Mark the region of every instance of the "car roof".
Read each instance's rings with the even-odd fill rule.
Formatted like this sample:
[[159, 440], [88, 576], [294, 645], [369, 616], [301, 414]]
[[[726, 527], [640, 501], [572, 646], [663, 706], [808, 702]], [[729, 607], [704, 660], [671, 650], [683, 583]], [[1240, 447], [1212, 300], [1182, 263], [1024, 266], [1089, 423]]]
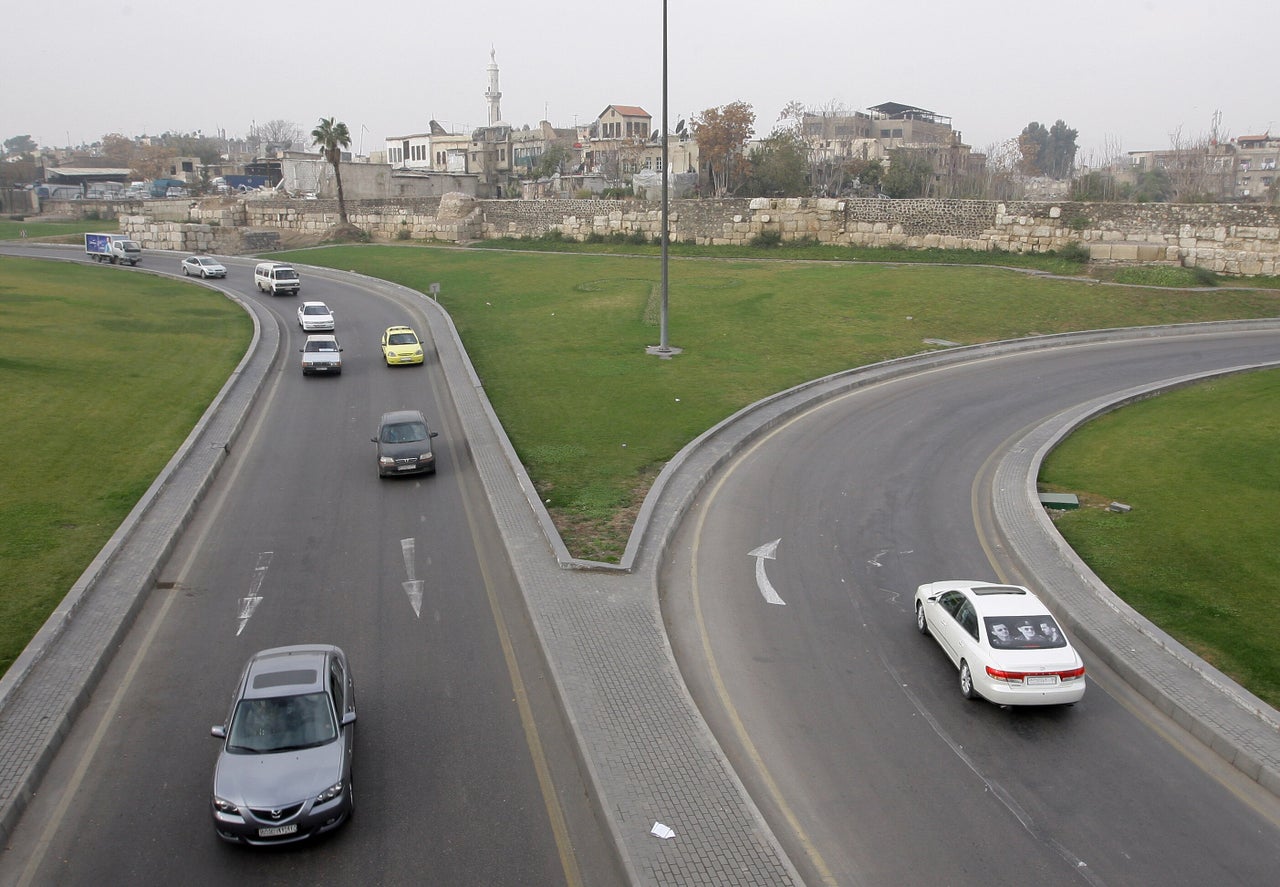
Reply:
[[327, 309], [326, 303], [321, 301], [304, 301], [301, 306], [304, 308], [310, 306], [318, 306], [323, 307]]
[[425, 423], [425, 418], [421, 411], [417, 410], [398, 410], [383, 413], [380, 420], [380, 425], [384, 425], [415, 421], [421, 421]]
[[387, 328], [386, 333], [401, 332], [406, 332], [413, 333], [414, 331], [412, 328], [404, 325], [395, 325]]
[[328, 679], [328, 661], [331, 656], [342, 655], [340, 649], [332, 645], [297, 645], [267, 649], [254, 654], [246, 668], [243, 694], [245, 698], [271, 697], [324, 690]]
[[306, 342], [321, 341], [336, 341], [336, 336], [328, 334], [321, 335], [313, 334], [306, 337]]

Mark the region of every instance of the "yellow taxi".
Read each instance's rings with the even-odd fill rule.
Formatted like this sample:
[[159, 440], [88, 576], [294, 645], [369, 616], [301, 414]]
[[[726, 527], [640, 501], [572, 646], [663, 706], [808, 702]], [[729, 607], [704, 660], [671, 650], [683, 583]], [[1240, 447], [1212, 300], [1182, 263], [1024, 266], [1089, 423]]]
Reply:
[[424, 348], [416, 333], [409, 327], [400, 325], [387, 328], [382, 336], [381, 345], [387, 366], [410, 364], [424, 364]]

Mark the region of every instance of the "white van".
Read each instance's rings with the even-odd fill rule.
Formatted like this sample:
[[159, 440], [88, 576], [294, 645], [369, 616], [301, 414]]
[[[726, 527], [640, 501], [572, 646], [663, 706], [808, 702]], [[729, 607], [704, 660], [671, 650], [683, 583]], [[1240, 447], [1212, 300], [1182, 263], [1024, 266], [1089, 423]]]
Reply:
[[296, 295], [300, 290], [300, 277], [297, 271], [288, 265], [270, 262], [258, 263], [255, 269], [255, 283], [259, 291], [275, 294]]

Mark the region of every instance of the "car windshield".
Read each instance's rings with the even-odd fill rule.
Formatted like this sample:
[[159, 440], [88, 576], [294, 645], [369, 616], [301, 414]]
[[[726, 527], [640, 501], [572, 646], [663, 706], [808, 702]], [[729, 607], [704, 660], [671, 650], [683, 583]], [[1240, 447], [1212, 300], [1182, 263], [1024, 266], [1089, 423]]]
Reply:
[[389, 340], [389, 344], [394, 345], [411, 345], [416, 344], [417, 340], [415, 335], [411, 333], [398, 333], [390, 336]]
[[406, 443], [424, 440], [428, 437], [426, 426], [420, 422], [412, 421], [403, 423], [391, 424], [384, 427], [381, 437], [383, 443]]
[[283, 280], [296, 279], [298, 276], [296, 272], [292, 269], [278, 269], [275, 273], [276, 279]]
[[329, 312], [325, 306], [321, 305], [309, 305], [304, 307], [304, 313], [310, 315], [327, 315]]
[[1053, 617], [1046, 615], [985, 617], [984, 620], [989, 641], [992, 647], [998, 649], [1039, 649], [1063, 647], [1067, 645], [1065, 637]]
[[242, 699], [236, 707], [228, 735], [227, 751], [240, 754], [262, 754], [307, 748], [325, 744], [333, 740], [337, 734], [335, 718], [327, 695], [323, 691], [305, 694], [268, 698]]

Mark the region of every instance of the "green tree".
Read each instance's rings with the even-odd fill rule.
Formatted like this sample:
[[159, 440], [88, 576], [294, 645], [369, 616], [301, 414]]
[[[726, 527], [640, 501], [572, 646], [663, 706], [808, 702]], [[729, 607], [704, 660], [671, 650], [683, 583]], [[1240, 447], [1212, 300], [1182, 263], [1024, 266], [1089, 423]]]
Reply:
[[1162, 168], [1143, 170], [1138, 176], [1132, 195], [1133, 200], [1137, 202], [1168, 202], [1176, 192], [1176, 188], [1167, 171]]
[[4, 140], [4, 153], [6, 157], [17, 157], [29, 160], [36, 151], [38, 147], [30, 135], [19, 135]]
[[777, 131], [749, 153], [749, 164], [743, 191], [744, 196], [807, 196], [808, 149], [794, 130]]
[[707, 166], [711, 186], [716, 196], [731, 194], [744, 178], [746, 163], [743, 150], [753, 131], [755, 115], [750, 105], [739, 100], [721, 107], [708, 109], [693, 118], [692, 128], [702, 160]]
[[321, 148], [321, 153], [334, 169], [338, 198], [340, 223], [344, 225], [348, 224], [343, 187], [341, 177], [340, 168], [342, 149], [350, 146], [351, 140], [350, 133], [346, 124], [342, 122], [336, 122], [334, 118], [321, 118], [318, 125], [311, 133], [313, 143]]
[[888, 196], [899, 199], [924, 197], [928, 195], [934, 175], [933, 165], [926, 153], [906, 148], [900, 148], [890, 152], [890, 165], [882, 180], [882, 189]]
[[539, 156], [536, 168], [536, 175], [541, 178], [548, 178], [563, 171], [564, 164], [570, 159], [569, 151], [563, 145], [551, 145]]
[[1078, 131], [1069, 127], [1060, 118], [1048, 129], [1042, 124], [1033, 121], [1024, 128], [1017, 141], [1021, 159], [1019, 167], [1024, 174], [1035, 176], [1046, 176], [1060, 180], [1069, 178], [1073, 169], [1077, 148]]
[[1030, 122], [1023, 130], [1018, 139], [1018, 147], [1021, 157], [1019, 168], [1024, 174], [1034, 176], [1047, 174], [1046, 163], [1046, 157], [1050, 135], [1048, 129], [1038, 122]]
[[1069, 179], [1073, 170], [1077, 147], [1076, 143], [1078, 131], [1067, 126], [1063, 120], [1058, 119], [1050, 129], [1046, 146], [1047, 164], [1046, 174], [1057, 180]]

